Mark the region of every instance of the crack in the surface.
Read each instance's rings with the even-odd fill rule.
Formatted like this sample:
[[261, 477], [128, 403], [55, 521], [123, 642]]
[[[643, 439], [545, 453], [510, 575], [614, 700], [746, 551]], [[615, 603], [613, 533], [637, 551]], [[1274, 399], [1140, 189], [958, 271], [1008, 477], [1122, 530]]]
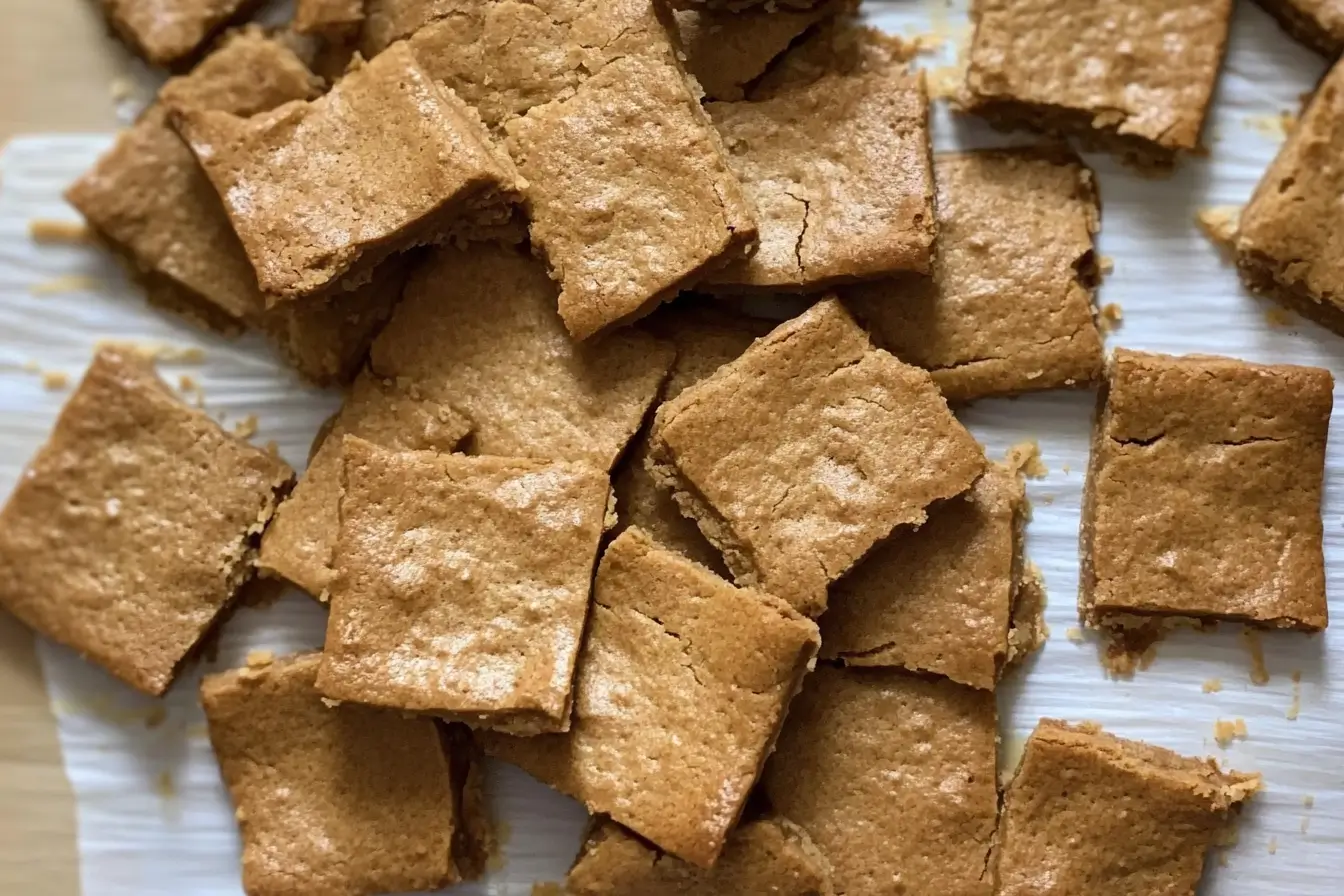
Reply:
[[[1002, 354], [989, 354], [976, 357], [950, 364], [928, 368], [934, 372], [950, 371], [986, 362], [1011, 360], [1024, 349], [1020, 348], [1015, 351]], [[1082, 335], [1083, 327], [1066, 334], [1048, 337], [1031, 341], [1024, 348], [1041, 348], [1058, 342], [1071, 341]]]
[[1112, 438], [1112, 441], [1120, 445], [1130, 445], [1140, 447], [1149, 447], [1165, 437], [1166, 431], [1161, 431], [1150, 437], [1144, 438]]
[[803, 221], [795, 242], [794, 254], [797, 268], [800, 273], [805, 273], [805, 266], [803, 260], [803, 244], [809, 224], [810, 212], [810, 201], [805, 198], [785, 189], [783, 193], [803, 206]]

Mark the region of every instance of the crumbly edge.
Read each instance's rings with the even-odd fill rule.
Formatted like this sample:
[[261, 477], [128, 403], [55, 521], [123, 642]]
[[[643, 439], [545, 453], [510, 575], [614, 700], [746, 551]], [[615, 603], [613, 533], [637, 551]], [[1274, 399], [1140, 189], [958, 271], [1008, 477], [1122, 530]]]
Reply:
[[443, 740], [448, 759], [456, 823], [454, 827], [449, 863], [456, 869], [457, 880], [464, 881], [476, 880], [485, 874], [493, 857], [500, 849], [489, 808], [485, 787], [481, 752], [468, 731], [450, 726], [443, 730]]
[[1344, 49], [1344, 35], [1331, 34], [1311, 15], [1299, 9], [1292, 0], [1257, 0], [1257, 4], [1272, 16], [1286, 33], [1309, 48], [1333, 60], [1337, 58]]
[[1264, 253], [1239, 248], [1236, 252], [1236, 264], [1239, 276], [1244, 286], [1253, 293], [1270, 299], [1338, 334], [1344, 335], [1344, 310], [1328, 299], [1312, 295], [1302, 283], [1292, 284], [1284, 277], [1284, 266]]
[[1100, 472], [1102, 443], [1109, 418], [1108, 402], [1110, 387], [1110, 373], [1109, 368], [1098, 388], [1092, 423], [1092, 430], [1089, 448], [1089, 461], [1083, 490], [1079, 534], [1080, 573], [1079, 578], [1078, 608], [1080, 620], [1089, 628], [1099, 628], [1099, 621], [1093, 614], [1093, 597], [1096, 581], [1093, 554], [1096, 504], [1095, 481]]
[[1008, 131], [1023, 129], [1043, 132], [1059, 139], [1074, 138], [1085, 148], [1115, 155], [1125, 164], [1151, 175], [1165, 175], [1171, 172], [1180, 151], [1195, 151], [1199, 147], [1167, 147], [1146, 138], [1119, 133], [1117, 125], [1098, 127], [1093, 125], [1090, 113], [1053, 106], [1010, 100], [971, 96], [966, 98], [964, 110], [982, 118], [997, 130]]
[[1044, 618], [1046, 595], [1043, 578], [1039, 570], [1025, 558], [1025, 528], [1031, 517], [1031, 506], [1024, 493], [1020, 501], [1015, 504], [1012, 525], [1012, 588], [1010, 602], [1010, 614], [1005, 653], [996, 658], [999, 678], [1009, 668], [1026, 660], [1030, 654], [1041, 648], [1048, 637], [1048, 630]]

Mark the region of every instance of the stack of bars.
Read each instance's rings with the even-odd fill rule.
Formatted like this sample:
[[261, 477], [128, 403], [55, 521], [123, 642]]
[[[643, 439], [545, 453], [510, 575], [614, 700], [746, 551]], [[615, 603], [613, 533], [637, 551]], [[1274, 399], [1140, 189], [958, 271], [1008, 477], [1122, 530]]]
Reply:
[[[1042, 719], [1005, 789], [1000, 789], [995, 686], [1044, 641], [1042, 582], [1022, 551], [1029, 510], [1021, 459], [990, 460], [950, 409], [983, 397], [1071, 387], [1100, 389], [1082, 527], [1081, 619], [1111, 637], [1120, 663], [1175, 624], [1229, 622], [1317, 631], [1326, 625], [1320, 501], [1333, 382], [1327, 370], [1105, 350], [1095, 302], [1100, 205], [1095, 180], [1066, 137], [1163, 169], [1197, 146], [1226, 39], [1231, 0], [1190, 0], [1181, 16], [1125, 0], [1133, 45], [1096, 30], [1087, 3], [978, 3], [962, 107], [1004, 126], [1026, 125], [1050, 136], [1034, 147], [931, 155], [928, 98], [909, 46], [860, 24], [851, 0], [664, 8], [660, 0], [300, 0], [292, 31], [218, 30], [250, 13], [248, 2], [180, 0], [170, 27], [141, 0], [103, 0], [119, 32], [149, 59], [181, 71], [67, 196], [156, 305], [227, 333], [259, 329], [305, 378], [344, 389], [345, 403], [318, 435], [303, 475], [177, 400], [134, 350], [102, 348], [0, 516], [0, 605], [144, 693], [163, 695], [255, 573], [293, 583], [330, 607], [324, 649], [206, 676], [200, 694], [241, 830], [243, 887], [252, 895], [430, 890], [484, 874], [495, 840], [482, 784], [483, 755], [516, 765], [588, 807], [594, 819], [565, 886], [576, 895], [1193, 893], [1207, 854], [1259, 779], [1082, 725]], [[1234, 237], [1247, 281], [1333, 323], [1344, 317], [1324, 216], [1337, 168], [1313, 162], [1344, 117], [1332, 74]], [[807, 296], [806, 311], [780, 324], [744, 314], [749, 296]], [[1043, 46], [1076, 46], [1090, 63], [1036, 71], [1019, 64]]]

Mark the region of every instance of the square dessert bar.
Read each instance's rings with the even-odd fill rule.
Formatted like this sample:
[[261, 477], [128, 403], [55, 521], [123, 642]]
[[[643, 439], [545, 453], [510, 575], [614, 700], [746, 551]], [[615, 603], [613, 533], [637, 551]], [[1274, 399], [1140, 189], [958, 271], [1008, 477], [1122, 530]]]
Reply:
[[1099, 280], [1093, 239], [1100, 225], [1100, 207], [1093, 173], [1067, 149], [1044, 148], [947, 154], [936, 157], [938, 249], [930, 278], [907, 277], [852, 286], [842, 293], [849, 308], [872, 329], [875, 341], [904, 361], [928, 369], [948, 400], [955, 403], [988, 396], [1091, 384], [1101, 377], [1104, 364], [1102, 339], [1095, 321], [1094, 295]]
[[853, 7], [846, 14], [838, 15], [813, 27], [768, 67], [764, 74], [748, 89], [748, 98], [755, 100], [766, 99], [807, 86], [827, 76], [838, 75], [852, 76], [882, 72], [897, 64], [909, 62], [916, 54], [916, 45], [862, 23]]
[[988, 867], [998, 812], [996, 767], [997, 727], [994, 694], [937, 678], [919, 677], [895, 670], [846, 669], [820, 664], [791, 706], [788, 718], [762, 780], [762, 788], [773, 809], [803, 828], [830, 865], [836, 893], [945, 893], [960, 896], [988, 896], [995, 891]]
[[1257, 0], [1258, 4], [1273, 16], [1289, 34], [1304, 44], [1332, 59], [1336, 59], [1344, 48], [1344, 4], [1337, 0]]
[[586, 464], [389, 450], [347, 434], [342, 447], [344, 466], [339, 533], [330, 588], [331, 608], [318, 686], [328, 697], [438, 715], [473, 725], [530, 734], [568, 730], [574, 667], [587, 616], [591, 579], [610, 499], [608, 476]]
[[[673, 343], [677, 356], [662, 393], [662, 401], [668, 401], [742, 354], [755, 339], [768, 333], [770, 322], [724, 311], [717, 302], [682, 298], [666, 306], [647, 319], [644, 327]], [[729, 576], [718, 550], [706, 540], [693, 520], [682, 514], [671, 493], [658, 485], [647, 465], [650, 448], [648, 426], [639, 434], [618, 467], [613, 482], [617, 505], [617, 533], [634, 525], [642, 529], [662, 545], [674, 549], [719, 574]]]
[[404, 716], [392, 711], [324, 700], [314, 684], [321, 656], [310, 652], [205, 677], [200, 688], [209, 734], [242, 831], [242, 885], [248, 896], [291, 896], [298, 893], [364, 894], [431, 890], [480, 874], [482, 843], [489, 839], [489, 823], [481, 811], [480, 781], [468, 735], [444, 738], [433, 719]]
[[366, 370], [355, 380], [339, 412], [318, 436], [308, 466], [289, 496], [279, 506], [262, 539], [256, 565], [264, 573], [282, 577], [313, 595], [325, 598], [333, 574], [332, 554], [340, 532], [339, 506], [342, 487], [342, 445], [344, 435], [356, 436], [390, 449], [450, 452], [458, 448], [470, 433], [470, 423], [449, 405], [425, 397], [415, 386], [405, 381], [385, 380]]
[[1334, 382], [1329, 371], [1317, 368], [1258, 364], [1211, 356], [1174, 357], [1117, 349], [1099, 402], [1083, 504], [1080, 615], [1089, 626], [1121, 626], [1161, 617], [1232, 620], [1267, 626], [1319, 630], [1327, 625], [1321, 509], [1327, 435]]
[[[1023, 567], [1022, 537], [1028, 511], [1022, 474], [995, 463], [966, 494], [930, 508], [928, 521], [916, 531], [900, 531], [883, 543], [832, 588], [827, 612], [821, 617], [822, 657], [854, 666], [893, 666], [942, 675], [972, 687], [993, 689], [1013, 651], [1016, 609], [1034, 583]], [[1031, 629], [1032, 620], [1022, 620]]]
[[1006, 791], [998, 835], [997, 874], [1001, 896], [1035, 896], [1043, 891], [1042, 877], [1048, 874], [1049, 887], [1060, 893], [1168, 894], [1196, 892], [1209, 848], [1221, 841], [1231, 815], [1260, 787], [1258, 775], [1220, 771], [1215, 761], [1187, 758], [1162, 748], [1109, 735], [1090, 725], [1072, 725], [1044, 718], [1028, 740], [1016, 774]]
[[571, 334], [581, 339], [648, 313], [730, 258], [744, 256], [757, 236], [752, 204], [729, 167], [720, 140], [677, 63], [653, 53], [616, 59], [581, 84], [573, 94], [535, 108], [506, 125], [507, 144], [529, 186], [524, 195], [532, 218], [531, 239], [560, 285], [559, 310]]
[[1234, 243], [1237, 267], [1243, 283], [1254, 292], [1268, 296], [1340, 334], [1344, 334], [1344, 264], [1339, 259], [1343, 244], [1334, 225], [1337, 209], [1334, 199], [1344, 187], [1344, 175], [1337, 164], [1335, 148], [1344, 137], [1344, 66], [1336, 65], [1325, 75], [1302, 116], [1262, 178], [1247, 206], [1242, 211]]
[[133, 51], [154, 65], [178, 66], [188, 62], [218, 31], [232, 21], [241, 20], [261, 4], [261, 0], [100, 0], [104, 13], [113, 29]]
[[556, 311], [557, 290], [540, 262], [511, 247], [480, 243], [467, 249], [440, 248], [415, 270], [394, 315], [373, 345], [370, 363], [378, 377], [411, 381], [423, 396], [459, 410], [473, 425], [472, 452], [477, 454], [585, 461], [604, 472], [614, 467], [656, 397], [674, 357], [673, 346], [630, 328], [579, 345], [572, 341]]
[[726, 894], [768, 894], [772, 896], [832, 896], [828, 865], [801, 829], [783, 818], [763, 818], [740, 825], [729, 834], [722, 853], [711, 868], [705, 869], [665, 855], [610, 820], [597, 822], [588, 834], [578, 856], [566, 879], [566, 892], [572, 896], [719, 896]]
[[665, 851], [701, 868], [715, 863], [772, 746], [788, 704], [813, 661], [818, 645], [816, 626], [770, 594], [736, 588], [690, 560], [657, 545], [642, 530], [629, 529], [613, 541], [604, 554], [596, 577], [591, 624], [579, 663], [573, 726], [567, 734], [520, 738], [487, 733], [481, 737], [485, 752], [511, 763], [641, 835]]
[[150, 294], [172, 308], [216, 329], [234, 332], [255, 321], [265, 307], [253, 269], [210, 183], [192, 153], [168, 123], [168, 103], [223, 111], [244, 117], [267, 111], [283, 103], [318, 97], [320, 83], [292, 51], [253, 27], [231, 35], [189, 74], [169, 80], [160, 91], [160, 101], [119, 137], [111, 149], [67, 191], [66, 199], [80, 211], [99, 238], [123, 258], [137, 279], [158, 281]]
[[405, 45], [395, 46], [340, 80], [330, 93], [309, 102], [292, 102], [247, 119], [221, 111], [175, 106], [174, 119], [218, 193], [252, 263], [268, 303], [331, 292], [360, 283], [386, 257], [416, 245], [484, 233], [507, 224], [519, 182], [507, 154], [495, 146], [473, 110], [424, 72]]
[[212, 418], [180, 402], [156, 375], [149, 359], [113, 349], [102, 349], [65, 406], [49, 438], [27, 467], [0, 515], [0, 605], [45, 636], [75, 650], [136, 689], [155, 696], [167, 690], [184, 660], [252, 575], [256, 543], [293, 473], [274, 456], [224, 432]]
[[897, 527], [923, 524], [929, 504], [965, 492], [986, 468], [982, 449], [951, 413], [927, 372], [901, 363], [872, 344], [836, 299], [831, 296], [759, 340], [737, 359], [659, 408], [651, 434], [650, 470], [717, 548], [738, 580], [780, 596], [807, 615], [817, 615], [826, 607], [826, 588]]
[[712, 103], [706, 107], [729, 152], [729, 162], [757, 211], [760, 247], [751, 256], [728, 263], [706, 277], [706, 288], [714, 292], [765, 290], [815, 291], [832, 284], [907, 271], [928, 271], [936, 229], [928, 123], [929, 104], [922, 75], [895, 63], [875, 70], [847, 75], [831, 75], [762, 100]]
[[1150, 0], [1122, 0], [1101, 4], [1088, 0], [1053, 0], [1028, 4], [1013, 0], [981, 0], [971, 6], [974, 25], [963, 105], [998, 126], [1026, 127], [1062, 136], [1072, 136], [1148, 167], [1171, 167], [1178, 152], [1197, 150], [1226, 45], [1233, 0], [1187, 0], [1175, 7]]

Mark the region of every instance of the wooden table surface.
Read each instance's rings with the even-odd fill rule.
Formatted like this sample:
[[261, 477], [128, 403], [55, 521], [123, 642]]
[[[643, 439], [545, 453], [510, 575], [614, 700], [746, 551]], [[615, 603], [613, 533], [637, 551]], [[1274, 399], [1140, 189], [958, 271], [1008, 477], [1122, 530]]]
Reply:
[[[74, 806], [58, 746], [55, 725], [33, 647], [32, 635], [12, 618], [0, 612], [0, 893], [30, 896], [75, 896], [80, 892]], [[107, 34], [95, 0], [4, 0], [0, 20], [0, 143], [22, 133], [111, 131], [117, 126], [110, 90], [111, 82], [130, 68], [126, 54]]]

